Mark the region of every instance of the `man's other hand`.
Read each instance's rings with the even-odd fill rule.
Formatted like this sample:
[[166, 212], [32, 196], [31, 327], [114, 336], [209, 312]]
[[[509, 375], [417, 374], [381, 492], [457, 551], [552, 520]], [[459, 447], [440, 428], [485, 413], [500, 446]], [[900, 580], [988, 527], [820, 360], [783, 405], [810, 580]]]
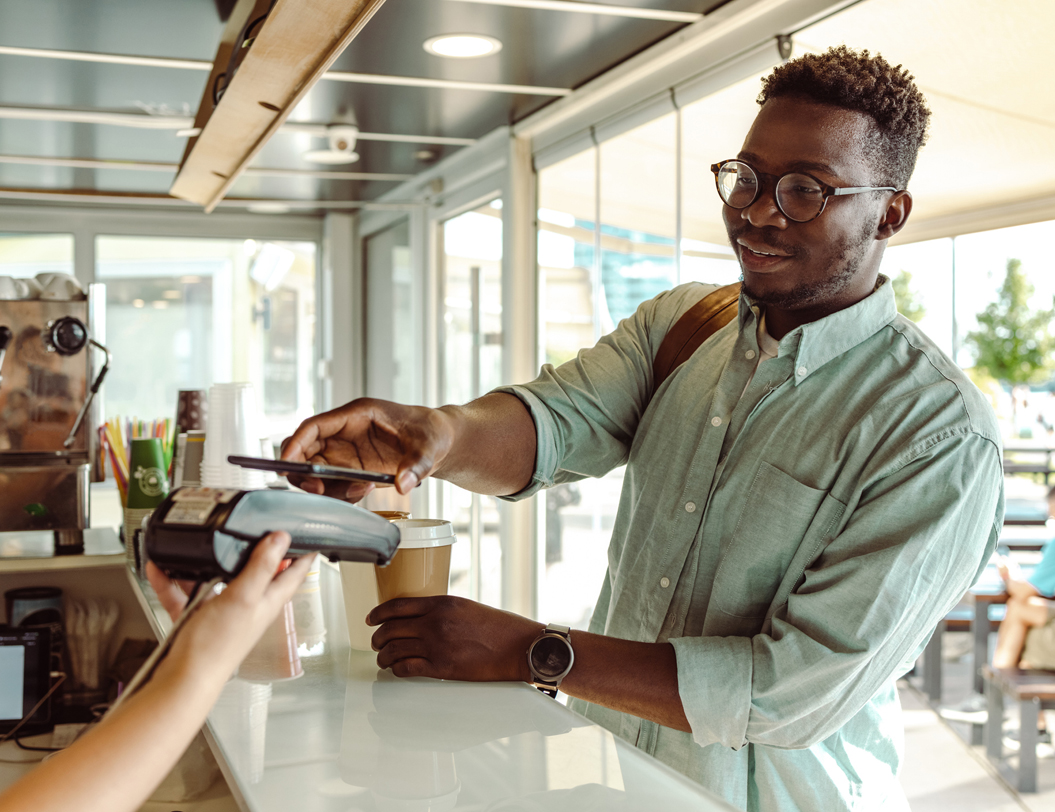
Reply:
[[[361, 398], [341, 407], [305, 420], [292, 435], [282, 442], [281, 460], [318, 463], [396, 475], [396, 490], [405, 495], [428, 475], [434, 472], [450, 450], [454, 434], [449, 421], [441, 410], [399, 404], [370, 398]], [[290, 476], [291, 483], [309, 492], [357, 502], [373, 490], [375, 484]]]
[[373, 609], [367, 619], [368, 625], [381, 625], [372, 638], [373, 647], [378, 652], [377, 663], [380, 668], [389, 668], [398, 677], [419, 676], [470, 681], [531, 681], [526, 655], [530, 644], [544, 628], [543, 624], [466, 599], [449, 596], [394, 599]]

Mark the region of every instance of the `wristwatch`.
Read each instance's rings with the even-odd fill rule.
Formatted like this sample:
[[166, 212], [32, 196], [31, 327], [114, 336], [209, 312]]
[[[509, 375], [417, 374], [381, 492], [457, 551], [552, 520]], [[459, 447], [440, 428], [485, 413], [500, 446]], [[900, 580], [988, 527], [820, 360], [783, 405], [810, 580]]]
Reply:
[[531, 644], [527, 653], [528, 664], [534, 687], [554, 698], [560, 684], [570, 671], [574, 663], [574, 654], [570, 640], [570, 627], [550, 623]]

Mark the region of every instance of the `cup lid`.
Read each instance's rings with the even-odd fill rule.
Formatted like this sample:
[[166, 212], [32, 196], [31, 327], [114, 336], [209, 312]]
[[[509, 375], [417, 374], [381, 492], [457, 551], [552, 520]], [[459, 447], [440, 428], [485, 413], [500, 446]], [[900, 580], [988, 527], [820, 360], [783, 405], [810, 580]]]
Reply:
[[405, 549], [426, 548], [452, 545], [457, 540], [451, 523], [445, 520], [427, 519], [408, 519], [391, 522], [400, 529], [401, 539], [399, 547]]

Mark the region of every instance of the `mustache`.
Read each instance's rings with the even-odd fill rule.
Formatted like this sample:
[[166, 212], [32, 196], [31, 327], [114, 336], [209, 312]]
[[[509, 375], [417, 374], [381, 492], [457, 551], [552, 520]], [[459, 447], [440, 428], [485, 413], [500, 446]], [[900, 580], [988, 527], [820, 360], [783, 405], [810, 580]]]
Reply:
[[783, 253], [793, 257], [800, 255], [800, 250], [796, 247], [785, 243], [779, 237], [780, 232], [774, 227], [767, 227], [760, 230], [749, 226], [736, 229], [726, 229], [731, 243], [735, 244], [739, 238], [744, 237], [754, 245], [766, 249], [770, 249], [776, 253]]

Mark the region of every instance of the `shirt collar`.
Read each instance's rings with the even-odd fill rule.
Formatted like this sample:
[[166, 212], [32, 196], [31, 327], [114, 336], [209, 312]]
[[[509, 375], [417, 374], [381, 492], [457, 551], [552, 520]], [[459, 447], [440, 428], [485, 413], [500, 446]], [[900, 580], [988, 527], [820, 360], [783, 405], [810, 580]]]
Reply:
[[[880, 273], [876, 289], [863, 300], [819, 320], [795, 328], [779, 341], [780, 356], [792, 355], [795, 359], [793, 376], [797, 384], [829, 362], [863, 342], [892, 321], [897, 314], [893, 288], [888, 279]], [[759, 306], [742, 293], [739, 311], [739, 319], [741, 330], [750, 324], [753, 329], [760, 312]]]

